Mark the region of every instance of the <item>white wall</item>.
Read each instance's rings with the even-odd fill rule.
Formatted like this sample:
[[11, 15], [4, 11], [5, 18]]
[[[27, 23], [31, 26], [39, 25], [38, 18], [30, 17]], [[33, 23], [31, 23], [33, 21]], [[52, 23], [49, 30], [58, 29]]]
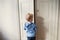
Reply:
[[0, 0], [0, 23], [1, 27], [0, 27], [3, 33], [3, 37], [4, 36], [9, 40], [20, 40], [19, 29], [18, 14], [18, 9], [17, 0]]
[[[58, 40], [60, 40], [60, 38], [59, 39], [60, 35], [59, 35], [60, 31], [58, 31], [60, 28], [57, 30], [58, 27], [58, 24], [57, 23], [58, 23], [58, 0], [38, 0], [38, 1], [36, 1], [37, 2], [37, 10], [36, 10], [36, 23], [37, 23], [37, 26], [39, 31], [37, 31], [38, 33], [37, 33], [37, 40], [40, 40], [41, 39], [41, 40], [57, 40], [57, 31], [58, 31]], [[0, 0], [0, 30], [2, 30], [3, 34], [6, 38], [8, 38], [8, 40], [19, 40], [20, 39], [20, 33], [19, 33], [19, 21], [18, 21], [18, 5], [17, 5], [17, 0]], [[25, 21], [25, 15], [26, 13], [31, 12], [31, 13], [34, 13], [34, 10], [33, 9], [34, 9], [34, 6], [33, 5], [34, 3], [33, 3], [33, 0], [19, 0], [19, 10], [20, 10], [20, 18], [21, 20], [20, 21], [21, 24], [20, 25], [21, 26], [20, 29], [21, 29], [21, 40], [26, 40], [26, 35], [25, 34], [26, 34], [23, 28], [24, 28], [23, 25]], [[47, 32], [45, 32], [45, 30], [42, 30], [46, 28]], [[59, 17], [59, 20], [60, 20], [60, 17]], [[59, 21], [59, 24], [60, 24], [60, 21]], [[43, 24], [44, 26], [42, 26]], [[42, 17], [42, 18], [41, 18]], [[40, 18], [40, 19], [39, 19]], [[60, 25], [59, 25], [60, 26]], [[41, 27], [40, 26], [41, 26]], [[45, 34], [46, 33], [46, 34]]]

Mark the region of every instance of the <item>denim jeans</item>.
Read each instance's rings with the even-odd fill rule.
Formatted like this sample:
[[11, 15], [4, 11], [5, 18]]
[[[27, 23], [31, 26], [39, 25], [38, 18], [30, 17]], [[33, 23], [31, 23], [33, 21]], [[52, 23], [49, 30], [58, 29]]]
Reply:
[[35, 40], [37, 38], [33, 37], [27, 37], [27, 40]]

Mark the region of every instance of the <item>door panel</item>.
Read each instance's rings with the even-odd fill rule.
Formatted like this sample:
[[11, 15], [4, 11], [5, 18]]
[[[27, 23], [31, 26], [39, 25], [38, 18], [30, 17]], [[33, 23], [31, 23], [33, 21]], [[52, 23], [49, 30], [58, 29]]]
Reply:
[[58, 21], [58, 0], [57, 1], [55, 0], [36, 0], [35, 3], [36, 1], [35, 5], [36, 3], [35, 7], [36, 5], [35, 9], [36, 8], [35, 12], [36, 10], [36, 22], [38, 30], [37, 31], [37, 40], [57, 40], [57, 33], [58, 29], [57, 31], [58, 26], [57, 28], [58, 23], [57, 25]]
[[[60, 40], [60, 4], [59, 6], [58, 15], [58, 38], [57, 36], [58, 40]], [[59, 5], [60, 3], [60, 0], [59, 1]]]
[[19, 0], [19, 4], [20, 16], [20, 22], [21, 26], [20, 24], [21, 34], [21, 40], [27, 40], [26, 31], [25, 33], [24, 26], [25, 21], [26, 23], [25, 17], [27, 13], [31, 13], [34, 14], [34, 0]]

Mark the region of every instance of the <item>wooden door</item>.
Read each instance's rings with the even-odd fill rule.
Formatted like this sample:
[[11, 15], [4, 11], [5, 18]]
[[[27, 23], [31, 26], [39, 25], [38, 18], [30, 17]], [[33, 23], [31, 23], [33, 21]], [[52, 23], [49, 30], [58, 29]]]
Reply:
[[57, 40], [57, 33], [58, 29], [57, 31], [58, 25], [58, 0], [35, 0], [35, 13], [36, 17], [35, 15], [37, 27], [38, 28], [37, 33], [37, 38], [35, 39], [40, 40]]

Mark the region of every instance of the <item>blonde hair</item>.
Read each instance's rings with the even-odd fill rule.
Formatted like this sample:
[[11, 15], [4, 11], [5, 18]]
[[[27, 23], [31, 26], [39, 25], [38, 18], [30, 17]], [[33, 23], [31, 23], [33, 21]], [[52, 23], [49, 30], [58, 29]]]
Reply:
[[26, 16], [26, 20], [29, 21], [31, 20], [32, 22], [33, 18], [33, 14], [32, 13], [28, 13]]

